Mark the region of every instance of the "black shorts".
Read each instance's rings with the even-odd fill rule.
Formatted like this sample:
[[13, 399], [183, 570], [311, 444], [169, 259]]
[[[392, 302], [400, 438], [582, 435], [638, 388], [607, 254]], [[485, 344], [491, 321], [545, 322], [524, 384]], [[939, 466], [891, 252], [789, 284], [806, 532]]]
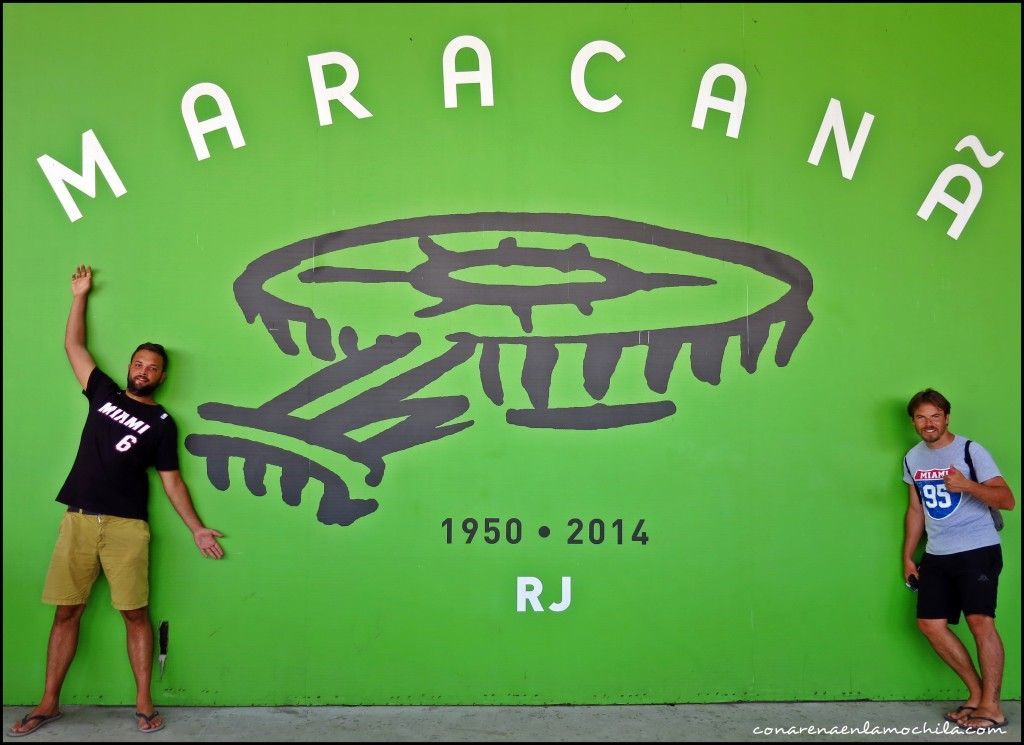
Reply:
[[917, 619], [932, 619], [945, 618], [951, 624], [957, 624], [962, 611], [965, 616], [976, 614], [995, 618], [998, 578], [1002, 568], [1001, 545], [995, 545], [947, 555], [924, 554], [919, 571], [919, 587], [917, 607]]

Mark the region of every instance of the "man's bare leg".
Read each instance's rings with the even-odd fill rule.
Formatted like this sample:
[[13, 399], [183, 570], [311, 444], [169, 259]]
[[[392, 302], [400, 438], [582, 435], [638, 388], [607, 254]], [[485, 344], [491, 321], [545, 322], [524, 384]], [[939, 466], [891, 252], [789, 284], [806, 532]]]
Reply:
[[[153, 639], [152, 628], [147, 606], [134, 610], [120, 611], [126, 623], [128, 657], [137, 686], [136, 711], [149, 717], [153, 715], [155, 708], [151, 695], [152, 662], [153, 656]], [[150, 720], [139, 718], [138, 729], [142, 731], [159, 728], [163, 725], [162, 717], [158, 716]]]
[[948, 719], [961, 722], [974, 714], [982, 699], [982, 686], [981, 679], [966, 648], [960, 640], [950, 629], [945, 619], [918, 619], [918, 627], [929, 641], [940, 658], [955, 671], [968, 688], [969, 696], [959, 710], [950, 711], [947, 715]]
[[968, 624], [977, 644], [979, 664], [981, 671], [981, 691], [980, 702], [974, 711], [960, 720], [961, 726], [972, 729], [994, 727], [998, 723], [1005, 721], [1000, 702], [1002, 680], [1004, 665], [1004, 647], [995, 628], [994, 619], [989, 616], [973, 614], [966, 616]]
[[[57, 606], [48, 644], [44, 691], [41, 701], [25, 718], [29, 719], [35, 716], [51, 717], [59, 713], [59, 699], [64, 680], [77, 651], [81, 618], [85, 608], [84, 604], [79, 605]], [[21, 733], [30, 732], [42, 724], [44, 720], [34, 719], [23, 724], [21, 719], [11, 727], [11, 731]]]

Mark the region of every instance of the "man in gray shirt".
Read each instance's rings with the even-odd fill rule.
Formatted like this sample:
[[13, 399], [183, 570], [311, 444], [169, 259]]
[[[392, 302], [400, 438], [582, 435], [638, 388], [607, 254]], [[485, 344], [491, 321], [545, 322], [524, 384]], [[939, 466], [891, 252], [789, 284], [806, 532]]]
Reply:
[[[999, 701], [1004, 664], [1004, 648], [994, 625], [998, 579], [1002, 566], [1001, 548], [992, 508], [1011, 510], [1015, 505], [1014, 496], [989, 453], [982, 446], [948, 431], [950, 404], [941, 393], [928, 388], [914, 395], [906, 409], [922, 442], [909, 451], [904, 461], [904, 481], [908, 484], [909, 496], [903, 551], [904, 578], [909, 587], [919, 586], [917, 609], [918, 626], [941, 658], [955, 671], [969, 689], [966, 703], [947, 713], [945, 719], [968, 731], [1007, 726]], [[980, 676], [966, 648], [948, 626], [957, 623], [962, 611], [977, 645]], [[927, 534], [926, 551], [918, 568], [912, 556], [925, 530]]]

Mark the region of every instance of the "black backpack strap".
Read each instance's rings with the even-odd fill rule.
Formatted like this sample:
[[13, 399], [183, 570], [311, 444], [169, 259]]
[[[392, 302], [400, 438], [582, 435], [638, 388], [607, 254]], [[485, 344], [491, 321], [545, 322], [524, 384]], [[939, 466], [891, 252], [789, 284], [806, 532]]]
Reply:
[[971, 440], [967, 440], [965, 444], [965, 452], [964, 457], [969, 470], [969, 479], [977, 483], [977, 477], [972, 458], [970, 452], [969, 447], [972, 442]]
[[[964, 457], [969, 469], [969, 474], [970, 480], [979, 483], [976, 474], [972, 458], [970, 454], [969, 446], [973, 441], [967, 440], [965, 444], [965, 452]], [[996, 530], [1001, 531], [1004, 526], [1004, 522], [1000, 512], [997, 508], [988, 507]]]

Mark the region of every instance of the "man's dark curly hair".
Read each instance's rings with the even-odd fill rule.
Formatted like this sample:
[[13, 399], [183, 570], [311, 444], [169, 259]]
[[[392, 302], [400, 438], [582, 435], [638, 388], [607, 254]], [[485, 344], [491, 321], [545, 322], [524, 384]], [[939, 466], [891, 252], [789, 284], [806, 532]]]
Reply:
[[138, 351], [145, 350], [153, 352], [161, 356], [163, 363], [163, 372], [167, 372], [168, 362], [169, 362], [167, 353], [163, 345], [151, 342], [147, 342], [140, 344], [132, 354], [132, 359]]

